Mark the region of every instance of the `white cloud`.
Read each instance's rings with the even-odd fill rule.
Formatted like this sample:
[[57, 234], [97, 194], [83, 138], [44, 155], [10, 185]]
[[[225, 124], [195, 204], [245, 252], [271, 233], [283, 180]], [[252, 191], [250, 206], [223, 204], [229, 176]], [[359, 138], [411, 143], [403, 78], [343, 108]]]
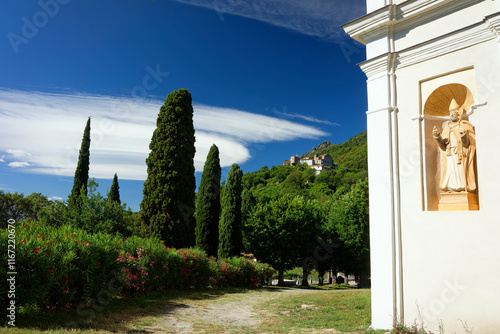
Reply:
[[21, 158], [26, 157], [30, 155], [31, 154], [21, 149], [7, 149], [6, 152], [12, 156], [14, 158]]
[[344, 41], [347, 37], [339, 26], [365, 14], [366, 10], [365, 0], [352, 0], [350, 1], [340, 0], [223, 0], [205, 1], [207, 0], [175, 0], [190, 5], [199, 6], [214, 10], [219, 16], [222, 21], [224, 18], [224, 14], [236, 15], [268, 23], [277, 26], [296, 31], [303, 34], [337, 42]]
[[310, 122], [317, 123], [334, 126], [340, 126], [340, 124], [336, 123], [326, 120], [321, 120], [314, 117], [310, 115], [304, 115], [296, 113], [287, 113], [285, 108], [283, 112], [281, 112], [275, 109], [273, 111], [276, 115], [280, 115], [289, 118], [296, 118], [305, 120]]
[[6, 156], [2, 155], [0, 157], [0, 162], [5, 162], [5, 157]]
[[48, 200], [55, 201], [61, 201], [64, 199], [61, 197], [57, 196], [53, 196], [49, 198], [48, 199]]
[[195, 105], [194, 125], [196, 130], [211, 131], [216, 128], [219, 133], [232, 137], [236, 137], [243, 141], [263, 143], [273, 141], [282, 141], [294, 139], [298, 136], [302, 138], [315, 138], [324, 133], [308, 126], [273, 117], [227, 108], [212, 107], [201, 105]]
[[11, 162], [7, 165], [13, 168], [24, 168], [30, 166], [30, 163], [26, 162], [22, 162], [16, 161], [15, 162]]
[[[77, 94], [53, 94], [0, 89], [0, 152], [7, 153], [6, 159], [23, 161], [14, 161], [8, 164], [12, 167], [23, 167], [24, 172], [70, 176], [74, 175], [84, 128], [88, 117], [92, 116], [91, 127], [91, 151], [90, 176], [98, 178], [111, 178], [116, 172], [121, 179], [144, 180], [147, 176], [145, 160], [149, 153], [149, 144], [155, 127], [157, 115], [163, 102], [152, 100], [135, 100], [110, 96]], [[196, 146], [195, 167], [197, 171], [201, 171], [210, 148], [214, 143], [219, 147], [221, 166], [225, 167], [235, 163], [241, 164], [251, 158], [249, 147], [255, 144], [306, 138], [315, 138], [328, 135], [317, 128], [296, 123], [286, 120], [233, 109], [194, 104], [194, 122], [196, 133]]]

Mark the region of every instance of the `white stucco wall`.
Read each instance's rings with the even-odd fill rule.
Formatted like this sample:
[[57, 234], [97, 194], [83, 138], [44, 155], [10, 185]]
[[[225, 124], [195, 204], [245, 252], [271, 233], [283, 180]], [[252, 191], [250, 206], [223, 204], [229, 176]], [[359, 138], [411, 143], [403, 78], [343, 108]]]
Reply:
[[[343, 28], [355, 38], [367, 44], [367, 61], [360, 66], [367, 75], [368, 107], [367, 117], [370, 200], [371, 271], [372, 287], [372, 324], [374, 328], [389, 329], [395, 319], [410, 324], [415, 320], [423, 321], [428, 330], [439, 333], [439, 324], [443, 323], [446, 333], [464, 333], [464, 322], [473, 333], [500, 333], [500, 287], [495, 283], [500, 274], [500, 244], [497, 240], [500, 234], [499, 201], [500, 177], [497, 176], [500, 156], [497, 146], [500, 141], [497, 126], [500, 122], [500, 60], [498, 32], [500, 28], [499, 2], [490, 0], [393, 1], [396, 6], [386, 6], [386, 2], [368, 0], [367, 5], [369, 14], [362, 19], [350, 23]], [[487, 106], [479, 107], [469, 120], [475, 126], [477, 143], [477, 163], [479, 211], [441, 212], [431, 208], [427, 191], [432, 179], [425, 164], [433, 160], [434, 144], [424, 121], [411, 119], [421, 114], [426, 98], [438, 87], [450, 83], [463, 84], [472, 92], [475, 102], [487, 102]], [[395, 15], [395, 20], [381, 20], [383, 13]]]
[[[500, 182], [496, 168], [490, 168], [500, 163], [498, 154], [491, 154], [500, 140], [495, 124], [500, 123], [500, 114], [496, 111], [500, 106], [500, 90], [493, 85], [500, 82], [500, 69], [497, 61], [491, 62], [484, 58], [498, 58], [496, 39], [427, 61], [398, 71], [398, 97], [400, 141], [399, 146], [401, 197], [401, 219], [404, 287], [403, 285], [405, 322], [410, 323], [419, 318], [418, 307], [426, 325], [435, 332], [441, 320], [448, 332], [463, 332], [461, 320], [474, 328], [474, 333], [497, 333], [500, 329], [500, 320], [497, 316], [500, 312], [500, 288], [495, 282], [500, 275], [500, 243], [496, 240], [500, 232], [500, 220], [498, 216], [498, 206]], [[427, 150], [421, 146], [420, 121], [411, 120], [412, 116], [420, 114], [424, 101], [420, 101], [419, 86], [424, 85], [439, 87], [443, 82], [464, 84], [470, 88], [477, 102], [488, 102], [487, 106], [478, 108], [469, 120], [475, 126], [477, 138], [478, 183], [480, 210], [468, 212], [463, 211], [451, 212], [425, 211], [424, 176], [425, 169], [421, 167], [419, 157], [425, 165], [425, 151], [431, 151], [433, 142], [428, 143]], [[470, 66], [474, 68], [434, 78], [436, 75], [449, 73]], [[430, 129], [422, 129], [422, 136], [428, 138]], [[484, 78], [490, 78], [494, 84], [485, 84]]]

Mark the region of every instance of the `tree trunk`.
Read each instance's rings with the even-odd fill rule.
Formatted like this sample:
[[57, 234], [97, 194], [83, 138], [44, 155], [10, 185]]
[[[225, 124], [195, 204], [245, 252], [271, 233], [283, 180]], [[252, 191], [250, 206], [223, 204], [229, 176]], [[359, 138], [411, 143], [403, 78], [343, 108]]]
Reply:
[[284, 270], [283, 268], [279, 268], [278, 273], [278, 285], [280, 286], [284, 286]]
[[366, 273], [361, 273], [360, 276], [359, 282], [358, 286], [361, 288], [367, 288], [369, 287], [368, 278], [368, 274]]
[[326, 272], [323, 270], [318, 270], [318, 286], [323, 286], [324, 284], [324, 276]]
[[301, 286], [305, 287], [309, 287], [310, 286], [308, 280], [308, 276], [309, 272], [304, 266], [303, 269], [303, 275], [302, 282]]

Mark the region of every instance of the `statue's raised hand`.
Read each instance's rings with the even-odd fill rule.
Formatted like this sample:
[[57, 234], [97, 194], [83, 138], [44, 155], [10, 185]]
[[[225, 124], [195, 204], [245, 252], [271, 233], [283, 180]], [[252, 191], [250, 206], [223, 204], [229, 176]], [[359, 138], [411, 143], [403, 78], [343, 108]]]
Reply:
[[433, 128], [433, 135], [434, 137], [438, 137], [439, 133], [437, 128], [435, 125]]

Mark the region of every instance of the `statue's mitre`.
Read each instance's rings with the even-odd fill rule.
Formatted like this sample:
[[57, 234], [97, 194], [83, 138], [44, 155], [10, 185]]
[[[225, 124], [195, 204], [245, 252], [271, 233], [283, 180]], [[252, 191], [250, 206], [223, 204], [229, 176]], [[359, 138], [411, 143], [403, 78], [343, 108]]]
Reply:
[[456, 101], [457, 100], [453, 99], [452, 100], [449, 107], [449, 111], [459, 110], [460, 108], [460, 107]]

